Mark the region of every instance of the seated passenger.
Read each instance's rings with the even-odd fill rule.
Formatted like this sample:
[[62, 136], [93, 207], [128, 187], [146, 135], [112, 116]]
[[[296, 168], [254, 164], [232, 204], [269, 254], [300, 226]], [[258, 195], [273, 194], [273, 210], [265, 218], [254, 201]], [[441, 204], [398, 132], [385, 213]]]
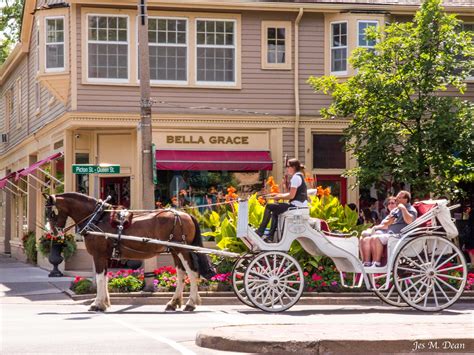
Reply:
[[290, 183], [290, 193], [276, 194], [270, 196], [277, 200], [282, 199], [289, 200], [289, 203], [270, 203], [266, 205], [262, 222], [256, 232], [259, 236], [263, 236], [266, 227], [271, 219], [271, 225], [268, 238], [272, 239], [278, 224], [278, 216], [286, 211], [291, 207], [308, 207], [307, 196], [307, 189], [303, 173], [301, 172], [303, 168], [300, 162], [296, 159], [290, 159], [286, 167], [288, 174], [292, 176]]
[[[414, 207], [410, 205], [411, 196], [409, 192], [402, 190], [397, 195], [395, 198], [391, 197], [388, 202], [388, 207], [390, 211], [389, 215], [378, 225], [363, 232], [362, 232], [361, 251], [364, 266], [373, 266], [377, 267], [381, 266], [381, 262], [383, 251], [383, 247], [387, 244], [390, 234], [398, 234], [406, 226], [414, 221], [417, 217], [417, 212]], [[398, 208], [394, 208], [396, 204]]]

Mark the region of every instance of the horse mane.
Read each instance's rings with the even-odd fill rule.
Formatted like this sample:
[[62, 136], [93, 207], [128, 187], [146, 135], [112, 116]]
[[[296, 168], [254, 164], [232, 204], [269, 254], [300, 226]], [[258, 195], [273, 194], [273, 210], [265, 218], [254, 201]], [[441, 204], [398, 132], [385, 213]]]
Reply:
[[98, 201], [99, 200], [95, 198], [87, 195], [75, 192], [65, 192], [67, 193], [63, 193], [55, 195], [56, 197], [69, 198], [76, 200], [78, 200], [85, 203], [92, 203], [96, 204]]

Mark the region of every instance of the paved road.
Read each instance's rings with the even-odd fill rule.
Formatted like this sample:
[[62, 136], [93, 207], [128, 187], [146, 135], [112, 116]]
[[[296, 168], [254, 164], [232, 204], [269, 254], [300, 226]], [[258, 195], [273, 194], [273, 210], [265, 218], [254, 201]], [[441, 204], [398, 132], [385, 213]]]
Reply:
[[[461, 332], [472, 332], [474, 313], [470, 304], [460, 304], [439, 314], [429, 314], [416, 311], [377, 306], [336, 305], [332, 306], [296, 306], [283, 314], [267, 314], [243, 306], [201, 306], [195, 313], [165, 313], [162, 305], [146, 305], [138, 306], [114, 305], [108, 313], [95, 313], [87, 311], [88, 306], [73, 302], [62, 292], [70, 280], [48, 279], [44, 270], [0, 257], [0, 354], [193, 354], [231, 354], [232, 352], [217, 351], [199, 347], [195, 344], [196, 333], [212, 327], [247, 324], [268, 332], [268, 337], [277, 337], [279, 327], [258, 326], [264, 324], [298, 324], [297, 329], [311, 330], [316, 334], [332, 328], [336, 333], [352, 332], [347, 336], [354, 337], [354, 329], [358, 329], [361, 336], [369, 329], [378, 329], [379, 333], [398, 331], [402, 328], [409, 328], [412, 333], [426, 336], [433, 327], [443, 330]], [[407, 340], [406, 354], [419, 346]], [[285, 336], [291, 327], [285, 326]], [[416, 349], [423, 352], [429, 349]], [[470, 352], [474, 349], [463, 349]]]

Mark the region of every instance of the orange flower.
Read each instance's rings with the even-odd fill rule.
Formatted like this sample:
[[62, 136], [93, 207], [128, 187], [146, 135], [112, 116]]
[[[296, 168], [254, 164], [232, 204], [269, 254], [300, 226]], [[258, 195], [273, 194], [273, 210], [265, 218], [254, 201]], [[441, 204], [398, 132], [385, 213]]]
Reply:
[[267, 184], [271, 186], [275, 184], [273, 176], [270, 176], [267, 180]]
[[260, 196], [258, 197], [258, 201], [261, 205], [265, 205], [265, 201], [266, 202], [264, 198]]
[[327, 187], [323, 192], [324, 196], [329, 196], [331, 194], [331, 190], [330, 187]]
[[305, 180], [306, 182], [311, 183], [314, 181], [314, 178], [310, 177], [306, 177]]
[[317, 186], [317, 196], [321, 197], [322, 196], [324, 195], [324, 191], [322, 187], [323, 186]]
[[236, 192], [236, 189], [233, 187], [231, 186], [227, 188], [228, 195], [229, 194], [231, 194]]
[[270, 190], [272, 194], [273, 193], [279, 193], [280, 191], [279, 186], [275, 184], [276, 185], [272, 185]]

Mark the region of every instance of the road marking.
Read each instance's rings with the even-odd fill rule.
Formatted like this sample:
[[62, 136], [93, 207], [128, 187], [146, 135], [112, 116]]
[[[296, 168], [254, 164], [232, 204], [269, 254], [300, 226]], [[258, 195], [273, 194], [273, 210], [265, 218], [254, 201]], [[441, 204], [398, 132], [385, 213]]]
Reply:
[[106, 313], [102, 314], [115, 322], [136, 332], [168, 345], [178, 351], [184, 355], [197, 355], [194, 352], [186, 348], [180, 344], [174, 341], [163, 336], [158, 335], [127, 323], [119, 319], [114, 318], [113, 316]]

